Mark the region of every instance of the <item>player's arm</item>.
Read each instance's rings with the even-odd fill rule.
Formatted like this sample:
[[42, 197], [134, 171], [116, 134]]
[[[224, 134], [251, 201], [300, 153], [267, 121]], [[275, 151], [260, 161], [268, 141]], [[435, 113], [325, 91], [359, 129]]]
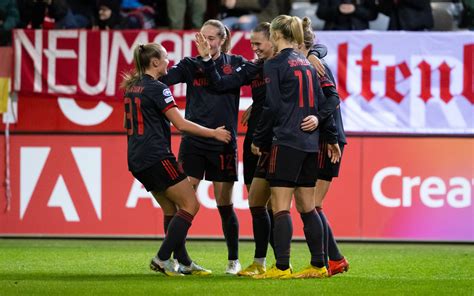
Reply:
[[210, 48], [208, 42], [201, 33], [196, 33], [196, 39], [195, 43], [199, 53], [202, 58], [202, 63], [204, 67], [204, 71], [210, 83], [211, 88], [217, 91], [225, 91], [241, 87], [243, 85], [249, 84], [251, 80], [255, 76], [258, 71], [258, 67], [244, 59], [232, 75], [220, 75], [216, 68], [216, 66], [210, 55]]
[[192, 66], [191, 62], [186, 58], [182, 60], [179, 63], [168, 69], [168, 73], [167, 74], [160, 77], [159, 80], [168, 86], [173, 85], [178, 83], [182, 83], [186, 82], [187, 73]]
[[209, 138], [213, 138], [217, 140], [225, 143], [229, 143], [231, 139], [231, 133], [222, 126], [215, 129], [211, 129], [207, 128], [185, 119], [179, 112], [177, 108], [169, 108], [164, 114], [177, 129], [182, 132], [191, 134], [197, 136]]
[[259, 148], [263, 146], [268, 143], [271, 139], [273, 130], [274, 120], [278, 111], [277, 102], [280, 102], [281, 94], [279, 86], [280, 86], [278, 74], [278, 71], [277, 71], [266, 64], [264, 68], [265, 80], [268, 81], [266, 85], [266, 96], [261, 116], [254, 133], [254, 137], [252, 145], [252, 153], [259, 155], [260, 153]]
[[327, 120], [328, 117], [335, 112], [338, 107], [339, 109], [340, 99], [334, 84], [327, 74], [330, 73], [330, 69], [324, 64], [325, 69], [326, 73], [322, 76], [318, 76], [318, 81], [319, 85], [322, 90], [323, 95], [318, 98], [318, 110], [316, 115], [311, 115], [304, 118], [301, 124], [301, 130], [308, 132], [315, 130], [319, 124], [323, 121]]

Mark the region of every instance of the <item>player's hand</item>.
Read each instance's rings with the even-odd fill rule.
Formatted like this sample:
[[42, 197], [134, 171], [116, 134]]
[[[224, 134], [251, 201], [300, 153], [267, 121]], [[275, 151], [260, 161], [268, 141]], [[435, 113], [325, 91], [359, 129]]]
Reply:
[[332, 163], [336, 163], [340, 161], [341, 155], [341, 151], [339, 146], [336, 142], [336, 144], [328, 144], [328, 156], [331, 160]]
[[204, 36], [203, 37], [202, 33], [199, 32], [195, 34], [195, 41], [196, 47], [198, 51], [200, 56], [203, 58], [211, 58], [210, 51], [210, 46], [208, 42]]
[[313, 115], [308, 115], [310, 116], [305, 117], [302, 122], [300, 127], [301, 127], [302, 130], [306, 132], [311, 132], [315, 130], [318, 126], [319, 125], [319, 121], [317, 117]]
[[243, 113], [241, 121], [241, 124], [244, 126], [246, 126], [248, 122], [252, 109], [252, 104], [251, 106], [247, 108], [247, 110]]
[[325, 76], [325, 68], [321, 61], [318, 57], [313, 54], [309, 55], [308, 59], [313, 66], [316, 70], [319, 77], [321, 77]]
[[251, 152], [255, 155], [260, 156], [262, 154], [259, 147], [258, 147], [252, 143], [251, 146]]
[[229, 143], [231, 139], [231, 134], [227, 129], [226, 131], [225, 126], [223, 126], [216, 128], [214, 131], [214, 138], [219, 141], [226, 143]]

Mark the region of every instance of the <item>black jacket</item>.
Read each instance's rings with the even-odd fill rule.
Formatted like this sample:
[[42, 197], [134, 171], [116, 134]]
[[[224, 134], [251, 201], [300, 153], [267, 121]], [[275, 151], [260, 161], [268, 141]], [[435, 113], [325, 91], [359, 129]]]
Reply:
[[[345, 0], [320, 0], [316, 15], [325, 22], [324, 30], [364, 30], [369, 28], [369, 21], [375, 20], [378, 13], [376, 5], [374, 0], [355, 0], [351, 1]], [[356, 8], [354, 12], [348, 15], [342, 14], [339, 10], [339, 6], [345, 3], [354, 4]]]
[[388, 30], [396, 30], [419, 31], [432, 29], [434, 24], [430, 0], [379, 0], [379, 11], [390, 17]]

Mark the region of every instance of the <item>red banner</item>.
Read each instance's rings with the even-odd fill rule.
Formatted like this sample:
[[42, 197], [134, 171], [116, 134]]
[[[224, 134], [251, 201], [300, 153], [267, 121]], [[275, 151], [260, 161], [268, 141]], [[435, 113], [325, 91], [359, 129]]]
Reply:
[[[130, 70], [133, 59], [133, 50], [137, 44], [152, 42], [161, 43], [167, 49], [170, 66], [188, 56], [193, 56], [197, 54], [194, 44], [194, 38], [195, 32], [177, 31], [108, 31], [64, 30], [14, 30], [15, 61], [14, 78], [14, 90], [24, 94], [64, 96], [68, 97], [92, 99], [116, 99], [121, 100], [123, 93], [118, 89], [123, 72]], [[244, 32], [235, 32], [232, 36], [233, 51], [237, 52], [248, 59], [253, 59], [254, 55], [250, 48], [249, 34]], [[175, 97], [185, 97], [185, 86], [176, 85], [173, 93]], [[249, 97], [249, 90], [245, 89], [243, 96]]]
[[[368, 138], [350, 137], [343, 161], [341, 175], [333, 183], [324, 206], [337, 237], [351, 238], [468, 241], [474, 241], [472, 193], [474, 162], [464, 157], [474, 150], [474, 139], [450, 139]], [[11, 211], [0, 213], [0, 235], [61, 235], [84, 236], [97, 235], [154, 236], [163, 234], [161, 212], [152, 198], [126, 169], [126, 135], [79, 135], [73, 136], [55, 135], [16, 135], [12, 137], [11, 150], [12, 198]], [[191, 237], [222, 237], [220, 221], [210, 182], [203, 182], [199, 187], [197, 193], [201, 208], [190, 231]], [[252, 237], [251, 219], [248, 208], [247, 194], [240, 175], [240, 181], [234, 185], [233, 200], [240, 223], [240, 233], [242, 237]], [[295, 237], [303, 238], [301, 221], [296, 211], [292, 209]], [[173, 150], [177, 152], [180, 136], [173, 136]], [[455, 147], [455, 153], [442, 147]], [[0, 206], [5, 209], [5, 200], [1, 199]], [[431, 161], [434, 154], [439, 162]], [[243, 139], [239, 138], [240, 149]], [[0, 169], [4, 171], [3, 162]]]

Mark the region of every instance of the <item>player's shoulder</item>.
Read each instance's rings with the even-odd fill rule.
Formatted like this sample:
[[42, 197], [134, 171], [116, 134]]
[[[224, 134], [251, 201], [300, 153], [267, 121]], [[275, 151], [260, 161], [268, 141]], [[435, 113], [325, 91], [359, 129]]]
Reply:
[[158, 80], [152, 80], [154, 81], [150, 81], [149, 85], [146, 89], [148, 92], [154, 95], [161, 95], [166, 97], [171, 96], [171, 92], [168, 86], [162, 82]]

